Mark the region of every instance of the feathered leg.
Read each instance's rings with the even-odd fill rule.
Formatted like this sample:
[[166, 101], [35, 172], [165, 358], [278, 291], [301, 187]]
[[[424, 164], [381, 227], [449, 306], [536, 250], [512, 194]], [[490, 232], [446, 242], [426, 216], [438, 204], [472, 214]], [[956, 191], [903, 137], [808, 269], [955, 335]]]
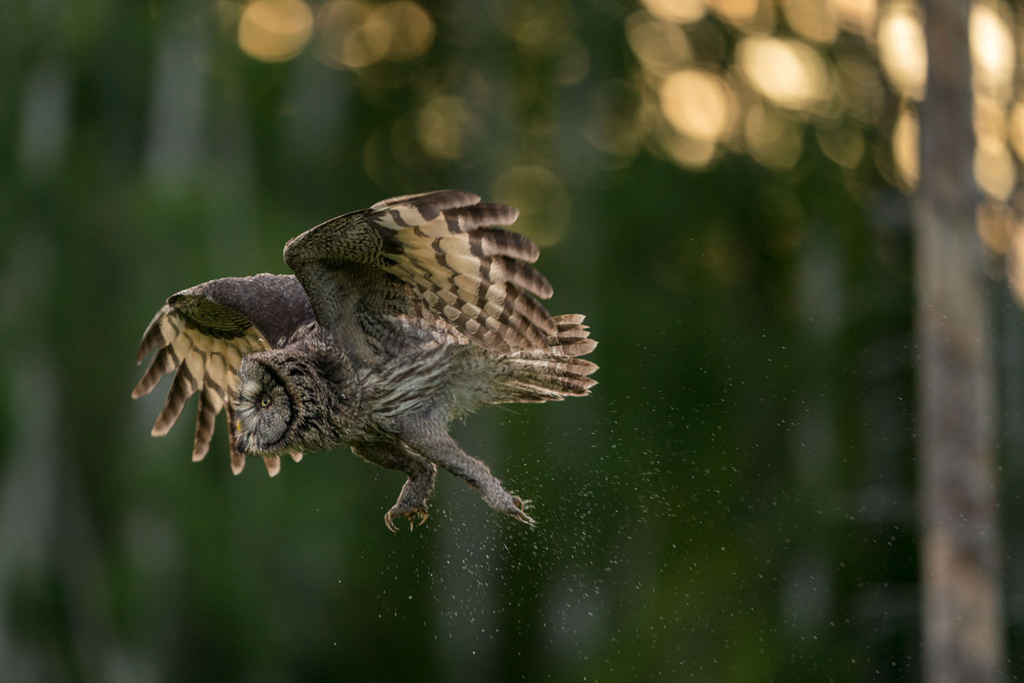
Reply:
[[500, 482], [484, 463], [465, 453], [443, 428], [418, 420], [405, 422], [399, 437], [414, 451], [424, 458], [440, 466], [478, 491], [489, 506], [496, 511], [513, 517], [525, 523], [532, 525], [537, 524], [525, 511], [529, 503], [505, 490]]
[[427, 507], [428, 499], [434, 488], [436, 477], [436, 466], [411, 452], [399, 443], [373, 442], [352, 446], [353, 452], [368, 461], [389, 469], [400, 471], [406, 474], [408, 478], [403, 487], [396, 503], [385, 515], [385, 523], [391, 531], [398, 532], [394, 520], [403, 516], [408, 517], [411, 531], [416, 516], [420, 518], [420, 524], [424, 523], [428, 516]]

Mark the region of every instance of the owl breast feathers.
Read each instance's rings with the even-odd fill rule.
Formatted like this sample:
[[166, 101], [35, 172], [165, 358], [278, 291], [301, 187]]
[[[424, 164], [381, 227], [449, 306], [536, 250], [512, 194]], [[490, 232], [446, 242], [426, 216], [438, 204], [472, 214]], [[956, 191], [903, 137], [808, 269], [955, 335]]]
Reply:
[[484, 463], [466, 454], [448, 434], [449, 421], [484, 405], [509, 402], [539, 402], [589, 394], [596, 365], [580, 357], [596, 348], [581, 315], [551, 316], [538, 300], [552, 296], [552, 286], [532, 265], [540, 255], [535, 244], [520, 234], [499, 228], [515, 222], [518, 211], [465, 192], [442, 191], [392, 198], [323, 223], [286, 243], [283, 259], [295, 275], [261, 275], [213, 280], [172, 295], [145, 329], [137, 361], [155, 352], [132, 398], [148, 395], [165, 373], [175, 375], [151, 434], [166, 435], [191, 395], [200, 394], [192, 458], [201, 461], [209, 450], [217, 414], [225, 411], [232, 470], [240, 473], [247, 455], [262, 456], [272, 477], [279, 471], [282, 452], [298, 461], [304, 452], [348, 444], [359, 457], [408, 476], [396, 503], [385, 515], [386, 526], [395, 531], [397, 519], [425, 521], [438, 465], [478, 490], [490, 508], [532, 525], [527, 502], [507, 491]]

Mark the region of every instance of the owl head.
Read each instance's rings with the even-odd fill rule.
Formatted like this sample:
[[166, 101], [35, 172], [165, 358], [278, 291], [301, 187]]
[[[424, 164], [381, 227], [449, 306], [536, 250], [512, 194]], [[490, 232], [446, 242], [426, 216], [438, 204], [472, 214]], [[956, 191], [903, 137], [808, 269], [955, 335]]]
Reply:
[[283, 364], [287, 360], [275, 357], [274, 351], [249, 355], [243, 358], [238, 370], [238, 392], [236, 404], [236, 414], [237, 450], [244, 454], [270, 453], [288, 448], [295, 439], [294, 434], [302, 397], [296, 395], [299, 386], [288, 386], [289, 373]]

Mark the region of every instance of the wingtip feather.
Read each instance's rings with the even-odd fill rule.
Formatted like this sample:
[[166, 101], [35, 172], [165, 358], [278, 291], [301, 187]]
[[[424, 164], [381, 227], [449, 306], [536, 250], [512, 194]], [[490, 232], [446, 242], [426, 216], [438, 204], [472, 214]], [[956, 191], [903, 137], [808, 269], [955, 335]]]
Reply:
[[274, 455], [270, 456], [264, 457], [264, 461], [268, 474], [271, 478], [275, 477], [280, 473], [281, 467], [281, 462], [278, 455]]
[[164, 340], [160, 327], [160, 322], [170, 309], [169, 305], [163, 305], [157, 312], [147, 326], [142, 336], [137, 354], [136, 364], [140, 365], [147, 355]]
[[371, 210], [379, 210], [402, 204], [411, 204], [418, 207], [429, 205], [435, 206], [440, 210], [479, 204], [483, 198], [468, 191], [450, 190], [439, 190], [422, 193], [397, 196], [380, 201], [370, 206]]

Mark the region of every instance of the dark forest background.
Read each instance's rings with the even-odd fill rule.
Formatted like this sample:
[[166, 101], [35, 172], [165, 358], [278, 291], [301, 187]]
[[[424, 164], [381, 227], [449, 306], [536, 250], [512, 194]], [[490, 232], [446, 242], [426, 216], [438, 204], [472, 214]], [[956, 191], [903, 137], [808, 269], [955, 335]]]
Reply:
[[[922, 679], [916, 464], [918, 398], [912, 215], [925, 62], [920, 6], [871, 0], [505, 0], [427, 2], [12, 0], [0, 8], [0, 681], [638, 680], [779, 681], [901, 681]], [[365, 464], [343, 447], [290, 463], [272, 480], [258, 461], [232, 477], [222, 421], [206, 461], [191, 464], [192, 406], [167, 438], [148, 435], [165, 393], [129, 399], [142, 370], [133, 363], [141, 332], [168, 295], [214, 277], [286, 271], [280, 254], [287, 239], [328, 218], [394, 195], [447, 187], [465, 189], [522, 209], [518, 227], [543, 247], [538, 265], [555, 286], [552, 313], [585, 312], [597, 341], [598, 385], [590, 397], [558, 404], [490, 408], [453, 427], [461, 444], [535, 505], [535, 530], [496, 516], [469, 489], [442, 475], [426, 526], [392, 535], [382, 522], [403, 477]], [[1020, 652], [1024, 610], [1024, 501], [1024, 320], [1014, 294], [1019, 199], [1016, 156], [1024, 146], [1024, 110], [1015, 105], [1018, 21], [1003, 4], [983, 4], [972, 17], [977, 198], [995, 380], [1006, 656], [995, 664], [1004, 675], [1024, 676]]]

